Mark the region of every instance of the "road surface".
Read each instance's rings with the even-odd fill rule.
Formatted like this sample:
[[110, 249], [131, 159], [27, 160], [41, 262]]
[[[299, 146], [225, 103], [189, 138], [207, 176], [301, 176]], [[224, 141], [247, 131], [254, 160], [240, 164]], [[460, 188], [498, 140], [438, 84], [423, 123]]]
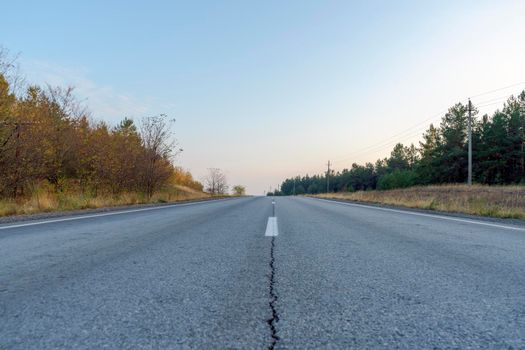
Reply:
[[174, 206], [22, 222], [0, 225], [0, 349], [67, 348], [72, 349], [135, 348], [155, 349], [182, 348], [302, 349], [306, 348], [405, 349], [525, 349], [525, 225], [520, 224], [346, 204], [307, 198], [275, 197], [275, 220], [271, 197], [248, 197]]

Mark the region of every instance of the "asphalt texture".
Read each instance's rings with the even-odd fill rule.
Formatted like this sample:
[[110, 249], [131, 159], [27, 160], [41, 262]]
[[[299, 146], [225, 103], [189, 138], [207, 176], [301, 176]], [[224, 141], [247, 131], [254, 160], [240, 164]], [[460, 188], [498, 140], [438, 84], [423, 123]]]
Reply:
[[107, 214], [80, 215], [37, 221], [23, 221], [0, 225], [0, 349], [183, 349], [187, 348], [286, 349], [324, 348], [347, 349], [525, 349], [525, 223], [475, 219], [464, 219], [438, 214], [425, 215], [407, 210], [393, 211], [300, 197], [277, 197], [275, 207], [279, 234], [274, 237], [264, 236], [268, 218], [273, 215], [272, 198], [247, 197]]

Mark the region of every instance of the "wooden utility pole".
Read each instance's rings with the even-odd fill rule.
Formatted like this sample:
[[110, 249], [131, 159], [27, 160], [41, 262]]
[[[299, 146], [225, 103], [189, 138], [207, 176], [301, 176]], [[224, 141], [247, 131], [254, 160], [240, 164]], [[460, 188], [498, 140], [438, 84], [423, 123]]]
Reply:
[[329, 193], [329, 185], [330, 169], [330, 164], [331, 166], [330, 159], [327, 164], [328, 167], [327, 172], [327, 188], [326, 193]]
[[472, 104], [470, 99], [469, 98], [468, 105], [468, 179], [467, 181], [469, 186], [472, 185]]
[[521, 156], [521, 170], [522, 174], [521, 175], [523, 179], [525, 176], [525, 155], [524, 151], [525, 141], [525, 95], [521, 95], [524, 97], [520, 100], [520, 110], [522, 125], [522, 129]]

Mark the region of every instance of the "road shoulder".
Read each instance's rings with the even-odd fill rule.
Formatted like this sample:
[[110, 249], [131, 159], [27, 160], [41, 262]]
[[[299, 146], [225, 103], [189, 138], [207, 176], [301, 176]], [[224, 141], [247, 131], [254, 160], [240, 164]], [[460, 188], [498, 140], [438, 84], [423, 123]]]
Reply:
[[450, 212], [435, 210], [415, 208], [376, 203], [372, 202], [356, 201], [331, 198], [321, 198], [309, 196], [305, 196], [304, 198], [309, 198], [317, 200], [331, 201], [337, 203], [350, 204], [394, 210], [401, 211], [405, 211], [409, 213], [418, 213], [430, 215], [442, 216], [461, 219], [467, 219], [487, 222], [488, 223], [513, 225], [525, 228], [525, 220], [506, 218], [499, 218], [467, 214], [454, 212]]
[[211, 197], [209, 198], [204, 198], [163, 203], [152, 203], [142, 204], [124, 205], [109, 207], [64, 211], [47, 212], [41, 213], [0, 217], [0, 224], [5, 224], [48, 219], [65, 217], [88, 214], [92, 214], [112, 212], [146, 208], [151, 208], [176, 205], [179, 204], [183, 204], [205, 202], [228, 199], [234, 199], [239, 197]]

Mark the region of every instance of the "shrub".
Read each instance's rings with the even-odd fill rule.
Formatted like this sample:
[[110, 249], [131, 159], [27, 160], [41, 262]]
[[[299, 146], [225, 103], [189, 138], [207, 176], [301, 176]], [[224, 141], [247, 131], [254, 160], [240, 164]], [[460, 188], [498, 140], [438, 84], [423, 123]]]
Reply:
[[408, 187], [413, 186], [417, 183], [417, 176], [415, 172], [411, 170], [395, 170], [397, 171], [383, 175], [379, 180], [377, 186], [378, 190], [386, 190], [398, 188], [404, 188]]

